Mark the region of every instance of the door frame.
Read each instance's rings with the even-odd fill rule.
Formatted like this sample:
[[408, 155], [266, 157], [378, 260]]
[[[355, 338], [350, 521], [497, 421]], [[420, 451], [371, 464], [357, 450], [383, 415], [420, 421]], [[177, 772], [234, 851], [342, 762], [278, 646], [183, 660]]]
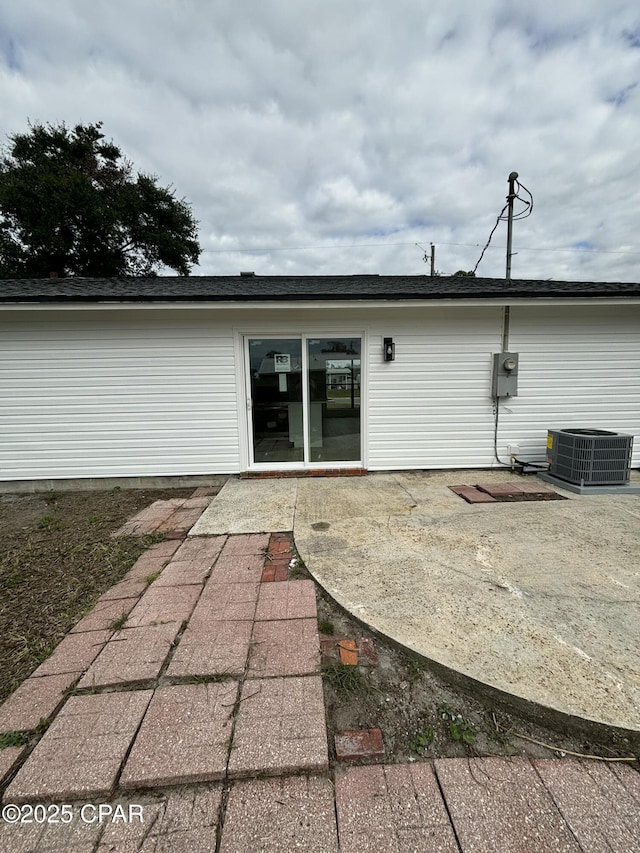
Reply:
[[[236, 371], [236, 386], [238, 405], [238, 428], [241, 471], [293, 471], [365, 468], [367, 455], [368, 367], [366, 356], [368, 345], [367, 330], [356, 330], [351, 327], [329, 329], [320, 326], [304, 331], [289, 327], [267, 330], [263, 327], [245, 327], [234, 330], [234, 340]], [[359, 338], [361, 342], [360, 367], [360, 460], [308, 462], [305, 458], [302, 462], [256, 463], [253, 458], [253, 427], [250, 388], [248, 338], [268, 339], [301, 339], [302, 348], [302, 391], [304, 446], [304, 457], [308, 456], [309, 381], [308, 372], [308, 351], [307, 340], [315, 338], [339, 338], [344, 337]]]

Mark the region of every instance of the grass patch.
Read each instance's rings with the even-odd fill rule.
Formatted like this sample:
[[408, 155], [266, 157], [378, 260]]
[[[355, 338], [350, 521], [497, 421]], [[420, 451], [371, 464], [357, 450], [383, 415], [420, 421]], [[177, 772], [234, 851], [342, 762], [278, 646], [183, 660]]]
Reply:
[[126, 623], [128, 619], [128, 613], [124, 613], [119, 617], [115, 618], [109, 625], [109, 629], [113, 631], [117, 631], [122, 629]]
[[0, 750], [6, 748], [23, 746], [27, 744], [30, 738], [28, 734], [21, 732], [11, 731], [0, 734]]
[[344, 664], [341, 662], [333, 662], [323, 665], [321, 671], [322, 676], [326, 681], [337, 693], [344, 694], [348, 694], [360, 692], [366, 693], [371, 690], [371, 685], [358, 666]]
[[69, 630], [104, 592], [123, 577], [142, 553], [151, 545], [164, 540], [164, 535], [111, 538], [111, 534], [130, 518], [156, 500], [189, 496], [193, 489], [147, 490], [142, 489], [19, 495], [3, 495], [0, 516], [0, 588], [2, 595], [0, 614], [0, 702], [8, 696], [51, 652]]
[[318, 627], [320, 633], [328, 635], [334, 635], [335, 629], [333, 623], [327, 620], [320, 620]]

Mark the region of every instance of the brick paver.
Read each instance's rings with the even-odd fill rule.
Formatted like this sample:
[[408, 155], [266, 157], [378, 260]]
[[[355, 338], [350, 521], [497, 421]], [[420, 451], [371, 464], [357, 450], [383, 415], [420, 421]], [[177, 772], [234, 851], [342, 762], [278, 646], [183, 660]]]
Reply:
[[144, 577], [135, 576], [123, 580], [113, 586], [108, 590], [98, 599], [98, 603], [109, 600], [125, 599], [134, 597], [137, 598], [141, 596], [146, 589], [148, 585]]
[[357, 642], [354, 639], [344, 638], [339, 640], [337, 645], [339, 653], [340, 662], [345, 665], [357, 666], [359, 661]]
[[181, 544], [178, 540], [167, 540], [153, 545], [144, 552], [136, 561], [132, 567], [123, 578], [125, 580], [143, 579], [162, 570], [165, 565], [169, 562]]
[[248, 677], [252, 678], [259, 677], [289, 675], [303, 675], [317, 672], [320, 664], [319, 642], [316, 619], [292, 619], [286, 620], [254, 623], [248, 670]]
[[206, 585], [194, 610], [190, 624], [194, 625], [202, 621], [210, 622], [215, 621], [239, 621], [254, 620], [260, 585], [256, 583], [218, 583], [211, 580]]
[[[426, 763], [417, 763], [412, 765], [384, 766], [380, 765], [351, 768], [345, 772], [336, 774], [336, 803], [341, 853], [408, 853], [431, 853], [436, 850], [445, 853], [458, 853], [459, 849], [432, 768]], [[486, 850], [507, 850], [512, 848], [498, 848], [494, 846]]]
[[5, 702], [0, 708], [0, 732], [33, 730], [37, 727], [41, 719], [50, 719], [64, 701], [64, 694], [81, 675], [82, 671], [27, 678]]
[[110, 630], [113, 623], [128, 615], [138, 601], [137, 597], [131, 598], [105, 600], [99, 601], [89, 613], [78, 622], [70, 631], [71, 634], [88, 632], [89, 631]]
[[471, 486], [463, 485], [458, 485], [456, 486], [449, 486], [450, 489], [469, 503], [483, 503], [496, 502], [492, 496]]
[[179, 548], [174, 555], [174, 560], [200, 560], [208, 562], [211, 567], [222, 550], [224, 545], [227, 540], [227, 536], [222, 535], [218, 536], [198, 536], [190, 537], [180, 544]]
[[260, 555], [225, 555], [224, 550], [213, 567], [210, 580], [216, 583], [236, 583], [240, 582], [259, 583], [261, 579], [264, 563], [264, 557]]
[[8, 824], [0, 821], [0, 849], [5, 853], [89, 853], [94, 850], [102, 829], [98, 822], [94, 823], [82, 822], [77, 811], [70, 823], [52, 823]]
[[338, 847], [332, 784], [327, 779], [315, 777], [242, 781], [236, 783], [229, 793], [220, 853], [246, 853], [251, 850], [263, 853], [280, 853], [297, 850], [307, 853], [337, 853]]
[[31, 677], [68, 673], [77, 673], [85, 670], [99, 654], [107, 641], [112, 636], [112, 630], [96, 631], [74, 634], [67, 634], [51, 654], [33, 673]]
[[495, 850], [495, 839], [499, 838], [503, 850], [521, 853], [582, 853], [562, 815], [527, 758], [465, 758], [434, 761], [436, 771], [456, 833], [464, 850], [485, 851]]
[[219, 786], [203, 785], [197, 787], [182, 787], [150, 802], [144, 795], [135, 795], [130, 798], [122, 798], [114, 802], [114, 806], [120, 804], [126, 811], [131, 803], [143, 805], [143, 824], [136, 821], [107, 823], [96, 853], [133, 853], [138, 850], [147, 853], [210, 853], [216, 849], [216, 835], [223, 792]]
[[224, 556], [241, 555], [260, 555], [264, 556], [268, 547], [270, 538], [270, 534], [243, 534], [231, 536], [227, 541], [222, 552]]
[[328, 770], [328, 757], [322, 681], [320, 676], [279, 678], [246, 681], [243, 686], [229, 764], [230, 777], [253, 776], [260, 773], [278, 775], [301, 771], [322, 772]]
[[523, 491], [517, 483], [477, 483], [476, 488], [494, 497], [506, 497], [514, 495], [522, 495]]
[[348, 760], [362, 758], [384, 757], [384, 744], [381, 730], [376, 728], [349, 730], [341, 731], [335, 735], [335, 744], [336, 756], [338, 760]]
[[113, 686], [153, 680], [158, 676], [181, 626], [177, 621], [155, 625], [136, 628], [126, 628], [116, 633], [109, 642], [78, 684], [78, 688], [93, 688]]
[[359, 637], [361, 638], [357, 638], [357, 645], [360, 665], [371, 666], [378, 666], [379, 661], [373, 641], [369, 638]]
[[297, 581], [287, 581], [275, 584], [261, 585], [255, 617], [258, 621], [281, 620], [305, 618], [317, 619], [317, 608], [314, 582], [309, 580], [301, 580]]
[[200, 588], [196, 586], [163, 587], [152, 584], [129, 614], [126, 624], [126, 628], [133, 628], [166, 622], [176, 622], [181, 623], [189, 618], [200, 593]]
[[234, 680], [222, 683], [190, 684], [170, 686], [156, 690], [121, 776], [121, 787], [126, 788], [149, 787], [221, 779], [225, 774], [231, 736], [231, 717], [237, 696], [238, 686]]
[[184, 633], [167, 670], [167, 676], [174, 677], [223, 675], [241, 675], [245, 669], [250, 646], [253, 622], [249, 621], [222, 621], [214, 622], [196, 621], [192, 619]]
[[[607, 765], [600, 762], [561, 761], [550, 759], [531, 761], [583, 850], [588, 851], [606, 851], [610, 853], [627, 853], [637, 846], [640, 850], [640, 775], [629, 766], [618, 767], [616, 773]], [[638, 788], [634, 797], [633, 784]]]
[[[6, 747], [0, 750], [0, 784], [4, 781], [25, 751], [25, 747], [21, 746], [17, 746], [13, 747]], [[0, 849], [2, 849], [1, 843], [0, 845]]]
[[29, 798], [39, 800], [46, 798], [62, 800], [109, 796], [113, 788], [119, 769], [152, 695], [151, 691], [142, 691], [70, 697], [52, 724], [7, 789], [5, 796], [5, 802], [21, 802]]

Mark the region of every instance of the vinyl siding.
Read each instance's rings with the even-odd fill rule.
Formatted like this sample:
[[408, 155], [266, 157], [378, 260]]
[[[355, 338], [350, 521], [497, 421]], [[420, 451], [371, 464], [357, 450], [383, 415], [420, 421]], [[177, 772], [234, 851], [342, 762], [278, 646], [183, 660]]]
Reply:
[[595, 428], [635, 435], [633, 462], [634, 468], [640, 464], [640, 306], [601, 306], [593, 307], [533, 308], [511, 308], [510, 350], [519, 353], [519, 396], [500, 404], [499, 452], [506, 457], [509, 445], [520, 445], [522, 457], [532, 459], [545, 459], [547, 430], [570, 427]]
[[[490, 396], [491, 353], [500, 347], [502, 311], [498, 307], [458, 308], [436, 306], [399, 314], [393, 311], [387, 313], [384, 322], [371, 329], [369, 352], [369, 442], [368, 466], [371, 470], [489, 466], [493, 463], [492, 402]], [[382, 362], [383, 339], [392, 335], [396, 346], [396, 360], [390, 363]]]
[[[8, 311], [0, 316], [0, 480], [84, 477], [181, 475], [238, 472], [246, 466], [246, 408], [239, 394], [244, 367], [239, 342], [241, 335], [364, 334], [362, 427], [365, 435], [364, 465], [372, 470], [493, 467], [494, 405], [490, 395], [492, 354], [501, 350], [502, 309], [497, 306], [433, 305], [325, 308], [199, 309], [107, 309]], [[587, 305], [514, 306], [511, 310], [510, 350], [520, 353], [518, 397], [500, 402], [498, 452], [506, 460], [509, 446], [518, 445], [522, 457], [544, 459], [547, 429], [576, 426], [608, 429], [635, 434], [634, 467], [640, 465], [640, 305]], [[383, 363], [382, 340], [390, 335], [396, 343], [396, 361]]]
[[139, 311], [52, 311], [6, 314], [0, 323], [0, 480], [47, 478], [196, 474], [239, 470], [235, 372], [232, 334], [228, 328], [217, 326], [213, 317], [196, 311], [159, 312]]

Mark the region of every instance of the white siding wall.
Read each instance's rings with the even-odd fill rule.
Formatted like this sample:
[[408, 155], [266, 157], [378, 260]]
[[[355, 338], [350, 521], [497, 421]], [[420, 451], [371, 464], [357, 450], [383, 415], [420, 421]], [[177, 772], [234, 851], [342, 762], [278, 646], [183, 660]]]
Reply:
[[[111, 476], [178, 475], [239, 472], [245, 465], [244, 401], [238, 398], [238, 377], [244, 369], [235, 335], [364, 333], [367, 349], [363, 364], [363, 429], [366, 433], [364, 464], [372, 470], [424, 468], [488, 467], [493, 465], [493, 402], [490, 396], [492, 353], [501, 350], [502, 308], [495, 306], [432, 305], [425, 306], [328, 309], [274, 308], [234, 310], [56, 310], [4, 312], [0, 320], [0, 480]], [[498, 453], [506, 459], [509, 445], [518, 445], [526, 458], [544, 458], [547, 429], [574, 425], [609, 429], [636, 434], [634, 465], [640, 465], [640, 306], [551, 306], [512, 307], [510, 349], [520, 353], [519, 396], [500, 405]], [[382, 338], [391, 335], [396, 343], [396, 361], [388, 364], [382, 361]]]
[[545, 459], [547, 430], [574, 426], [612, 430], [635, 435], [633, 467], [640, 465], [640, 306], [596, 305], [584, 307], [515, 307], [511, 309], [510, 350], [519, 353], [519, 396], [500, 405], [499, 450], [506, 457], [508, 444], [519, 445], [524, 458]]
[[[413, 468], [448, 468], [491, 465], [493, 458], [492, 405], [490, 394], [492, 353], [500, 348], [502, 310], [497, 307], [446, 307], [433, 306], [403, 312], [387, 311], [383, 322], [372, 324], [369, 347], [369, 443], [368, 466], [371, 470]], [[382, 341], [385, 336], [393, 337], [396, 347], [396, 361], [389, 363], [382, 362]]]
[[185, 310], [167, 311], [54, 311], [6, 312], [0, 321], [0, 480], [45, 478], [194, 474], [239, 471], [235, 370], [232, 333], [228, 326], [218, 325], [212, 313]]

